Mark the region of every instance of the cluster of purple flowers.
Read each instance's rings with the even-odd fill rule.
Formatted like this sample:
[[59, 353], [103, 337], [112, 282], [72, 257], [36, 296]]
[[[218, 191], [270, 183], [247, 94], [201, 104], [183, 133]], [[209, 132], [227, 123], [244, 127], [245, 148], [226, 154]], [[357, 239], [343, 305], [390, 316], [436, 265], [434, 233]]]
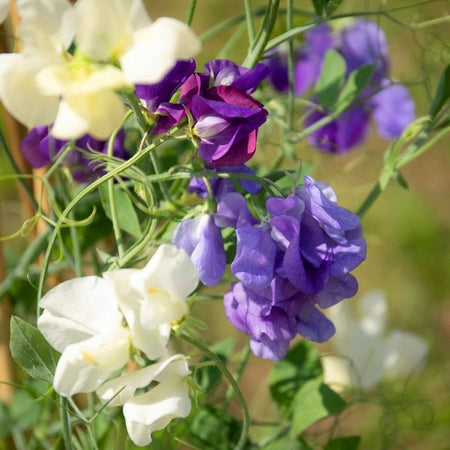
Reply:
[[[186, 109], [194, 121], [192, 132], [194, 138], [199, 141], [198, 152], [200, 157], [212, 166], [239, 165], [249, 160], [253, 155], [256, 149], [257, 130], [266, 121], [267, 113], [262, 104], [250, 95], [257, 87], [260, 82], [269, 76], [270, 70], [263, 64], [258, 64], [252, 70], [237, 66], [234, 62], [226, 60], [213, 60], [205, 65], [206, 73], [194, 73], [195, 61], [179, 61], [173, 70], [159, 83], [153, 85], [137, 86], [136, 95], [144, 101], [149, 111], [155, 115], [155, 125], [151, 133], [162, 133], [178, 123], [187, 114]], [[180, 87], [179, 101], [169, 102]]]
[[[88, 154], [94, 151], [107, 154], [108, 141], [101, 141], [96, 139], [89, 135], [85, 135], [74, 142], [73, 146], [84, 151], [82, 152], [74, 149], [67, 154], [62, 163], [64, 165], [72, 168], [72, 175], [75, 180], [80, 183], [84, 183], [89, 181], [104, 174], [103, 168], [99, 167], [100, 163], [90, 158]], [[50, 135], [48, 126], [39, 126], [32, 129], [20, 143], [20, 150], [32, 168], [40, 168], [52, 163], [56, 160], [60, 153], [69, 142], [66, 140], [55, 139]], [[127, 159], [129, 155], [124, 145], [125, 133], [123, 129], [118, 133], [113, 145], [113, 156], [122, 159]]]
[[[301, 49], [297, 52], [294, 74], [294, 90], [297, 95], [303, 94], [315, 84], [319, 77], [325, 53], [331, 49], [338, 51], [343, 57], [347, 65], [347, 75], [365, 65], [374, 65], [375, 69], [370, 83], [353, 106], [330, 123], [312, 133], [309, 137], [310, 143], [323, 151], [335, 153], [345, 153], [362, 142], [368, 133], [371, 118], [374, 119], [379, 134], [386, 139], [398, 138], [406, 127], [415, 118], [415, 105], [406, 87], [400, 84], [394, 83], [389, 79], [389, 70], [388, 47], [386, 37], [383, 31], [375, 22], [365, 19], [360, 19], [334, 34], [328, 24], [323, 24], [305, 33], [305, 39]], [[271, 69], [271, 80], [275, 89], [285, 93], [288, 89], [288, 78], [286, 53], [282, 48], [278, 48], [276, 53], [265, 62]], [[317, 109], [310, 112], [305, 121], [306, 126], [312, 125], [329, 114], [326, 110]], [[313, 102], [317, 103], [316, 99], [312, 98]]]
[[[232, 273], [238, 280], [225, 295], [224, 304], [227, 317], [237, 329], [251, 336], [250, 347], [257, 356], [270, 359], [282, 359], [287, 352], [290, 342], [298, 333], [312, 341], [323, 342], [329, 339], [335, 332], [334, 326], [317, 307], [326, 308], [355, 295], [358, 287], [356, 279], [349, 273], [366, 258], [366, 246], [358, 216], [339, 206], [334, 192], [329, 186], [305, 176], [305, 184], [287, 197], [272, 197], [267, 200], [266, 208], [271, 217], [262, 221], [256, 219], [249, 210], [245, 198], [234, 189], [228, 180], [216, 179], [214, 188], [217, 201], [217, 213], [204, 215], [182, 222], [175, 231], [172, 242], [189, 253], [199, 271], [201, 280], [204, 284], [213, 285], [219, 282], [225, 270], [226, 260], [220, 228], [231, 227], [235, 229], [237, 240], [236, 254], [231, 266]], [[191, 190], [205, 197], [205, 190], [200, 181], [191, 184]], [[258, 190], [257, 184], [240, 183], [251, 194]]]

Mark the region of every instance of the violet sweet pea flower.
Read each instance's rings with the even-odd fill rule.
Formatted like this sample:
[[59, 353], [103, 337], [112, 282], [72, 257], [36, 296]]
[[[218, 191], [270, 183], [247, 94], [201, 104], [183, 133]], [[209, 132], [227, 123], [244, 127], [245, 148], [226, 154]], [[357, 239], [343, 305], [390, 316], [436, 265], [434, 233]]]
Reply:
[[172, 239], [172, 244], [186, 251], [193, 262], [199, 276], [200, 281], [207, 286], [214, 286], [218, 284], [222, 278], [226, 267], [226, 256], [221, 232], [215, 223], [213, 214], [205, 214], [192, 219], [185, 220], [178, 224], [174, 232]]
[[171, 71], [159, 82], [154, 84], [140, 84], [136, 85], [135, 93], [137, 97], [141, 98], [150, 112], [156, 115], [156, 122], [151, 131], [154, 134], [164, 133], [179, 122], [186, 114], [183, 105], [176, 103], [170, 103], [171, 98], [184, 82], [192, 75], [195, 70], [196, 65], [194, 59], [186, 61], [178, 61]]
[[207, 97], [194, 96], [190, 110], [195, 120], [194, 133], [200, 139], [199, 156], [211, 165], [239, 165], [244, 163], [252, 157], [256, 149], [257, 129], [266, 121], [267, 113], [262, 104], [238, 89], [230, 86], [219, 86], [207, 90]]
[[[52, 163], [56, 160], [59, 154], [70, 141], [57, 139], [50, 135], [48, 126], [39, 126], [32, 129], [25, 137], [20, 144], [20, 150], [31, 167], [35, 168], [39, 168]], [[72, 174], [74, 179], [80, 183], [84, 183], [102, 175], [104, 173], [103, 169], [99, 168], [99, 163], [91, 159], [82, 152], [72, 149], [65, 158], [62, 164], [72, 168]], [[107, 151], [108, 141], [104, 141], [98, 140], [91, 136], [86, 135], [74, 141], [74, 146], [88, 153], [95, 151], [106, 155]], [[125, 133], [123, 129], [118, 133], [114, 142], [113, 151], [113, 156], [122, 159], [127, 159], [129, 155], [124, 146]]]
[[[357, 281], [350, 272], [366, 258], [366, 246], [358, 216], [338, 205], [335, 192], [327, 185], [305, 176], [305, 185], [297, 189], [294, 194], [284, 198], [268, 198], [266, 208], [272, 217], [262, 224], [248, 219], [249, 211], [239, 193], [229, 193], [224, 198], [224, 202], [231, 196], [240, 196], [241, 202], [234, 200], [242, 208], [238, 218], [231, 213], [223, 214], [218, 210], [219, 224], [236, 227], [237, 241], [236, 256], [231, 265], [232, 272], [239, 280], [225, 296], [224, 303], [227, 316], [236, 328], [251, 336], [251, 347], [256, 355], [278, 360], [285, 356], [291, 339], [298, 333], [308, 339], [318, 342], [325, 342], [334, 334], [334, 326], [318, 308], [327, 308], [356, 294], [358, 287]], [[292, 326], [295, 331], [292, 336]]]
[[237, 66], [234, 62], [223, 60], [213, 60], [205, 66], [209, 73], [194, 74], [188, 78], [181, 88], [180, 101], [188, 109], [196, 122], [193, 128], [193, 134], [200, 140], [198, 152], [201, 158], [212, 166], [220, 166], [239, 165], [244, 163], [252, 157], [256, 149], [257, 130], [266, 121], [267, 113], [262, 104], [248, 94], [255, 90], [259, 82], [268, 76], [269, 70], [262, 64], [257, 65], [254, 69], [250, 70]]

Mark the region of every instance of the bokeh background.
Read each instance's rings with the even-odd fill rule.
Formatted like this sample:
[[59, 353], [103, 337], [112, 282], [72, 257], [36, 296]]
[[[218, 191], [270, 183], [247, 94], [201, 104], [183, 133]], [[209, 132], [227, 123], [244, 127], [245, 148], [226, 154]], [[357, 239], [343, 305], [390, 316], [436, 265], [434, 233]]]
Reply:
[[[445, 450], [450, 446], [450, 214], [450, 153], [448, 140], [440, 143], [404, 168], [401, 172], [409, 185], [408, 191], [391, 183], [362, 221], [368, 245], [368, 259], [354, 272], [360, 283], [360, 292], [351, 302], [356, 303], [361, 295], [372, 289], [384, 289], [389, 303], [389, 327], [415, 332], [429, 343], [428, 360], [423, 370], [408, 379], [385, 384], [368, 393], [350, 396], [355, 403], [335, 421], [328, 420], [311, 428], [309, 433], [326, 436], [332, 426], [336, 426], [335, 435], [363, 434], [362, 449], [397, 448]], [[421, 27], [410, 26], [450, 14], [450, 3], [446, 1], [415, 2], [411, 0], [345, 0], [338, 13], [343, 13], [387, 10], [411, 6], [388, 14], [373, 14], [371, 18], [379, 22], [388, 37], [392, 76], [408, 85], [417, 105], [417, 117], [426, 114], [441, 72], [450, 61], [450, 22]], [[313, 163], [313, 178], [331, 184], [338, 196], [340, 204], [352, 210], [358, 208], [378, 178], [388, 142], [381, 139], [373, 129], [365, 143], [346, 156], [332, 156], [314, 151], [304, 141], [295, 146], [295, 155], [305, 163]], [[273, 363], [252, 357], [242, 379], [243, 391], [253, 419], [268, 420], [278, 417], [275, 407], [271, 405], [267, 384], [268, 373]], [[221, 301], [198, 303], [192, 313], [207, 322], [206, 336], [213, 342], [234, 336], [236, 350], [240, 350], [248, 339], [235, 330], [225, 318]], [[197, 34], [203, 34], [212, 26], [232, 16], [244, 13], [243, 0], [199, 0], [192, 25]], [[2, 234], [7, 235], [17, 230], [24, 221], [14, 181], [1, 181], [0, 213]], [[153, 18], [164, 15], [186, 19], [189, 0], [148, 1], [148, 10]], [[222, 51], [236, 27], [208, 40], [198, 60], [198, 70]], [[247, 47], [247, 34], [244, 28], [241, 36], [226, 56], [238, 63], [244, 60]], [[3, 244], [6, 258], [23, 251], [28, 242], [23, 238], [16, 238]], [[257, 163], [264, 167], [273, 157], [273, 149], [262, 140]], [[312, 11], [312, 2], [305, 0], [293, 2], [295, 7]], [[0, 174], [11, 173], [8, 162], [0, 155]], [[17, 314], [27, 308], [19, 298], [13, 298]], [[323, 354], [332, 350], [330, 343], [317, 346]], [[285, 17], [280, 15], [277, 31], [283, 31]], [[309, 18], [299, 15], [295, 19], [297, 26]], [[268, 2], [253, 0], [255, 8]], [[339, 27], [348, 19], [343, 19], [332, 24]], [[255, 427], [251, 432], [259, 435], [264, 432]], [[224, 293], [225, 288], [220, 286], [214, 292]], [[235, 405], [236, 416], [240, 415], [239, 408]]]

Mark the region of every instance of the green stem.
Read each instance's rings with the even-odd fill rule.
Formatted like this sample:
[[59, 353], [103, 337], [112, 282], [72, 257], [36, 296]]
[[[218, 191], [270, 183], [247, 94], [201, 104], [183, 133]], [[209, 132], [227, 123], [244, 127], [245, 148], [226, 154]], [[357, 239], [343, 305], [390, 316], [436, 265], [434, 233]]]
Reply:
[[[251, 354], [250, 346], [247, 344], [243, 351], [240, 362], [236, 370], [234, 377], [236, 383], [240, 383], [239, 382], [245, 369]], [[228, 390], [227, 390], [224, 404], [223, 409], [227, 411], [231, 402], [234, 392], [232, 386], [229, 386]]]
[[33, 262], [34, 262], [44, 249], [48, 238], [51, 232], [50, 227], [36, 237], [27, 248], [16, 267], [8, 275], [0, 285], [0, 301], [4, 297], [15, 281], [19, 278], [25, 278], [28, 266]]
[[360, 207], [356, 213], [360, 218], [364, 216], [365, 214], [370, 208], [381, 193], [382, 191], [381, 187], [378, 181], [377, 182]]
[[319, 129], [335, 120], [342, 112], [337, 113], [332, 113], [324, 117], [311, 125], [290, 139], [290, 143], [296, 143], [303, 139], [313, 132]]
[[232, 375], [228, 370], [219, 357], [205, 346], [187, 335], [181, 335], [180, 338], [196, 347], [213, 361], [214, 361], [219, 369], [231, 385], [240, 404], [243, 414], [243, 425], [240, 438], [234, 450], [242, 450], [246, 445], [249, 427], [249, 412], [244, 398], [240, 390], [238, 385]]
[[196, 0], [191, 0], [186, 21], [187, 25], [191, 26], [193, 19], [197, 2]]
[[[119, 258], [124, 254], [124, 249], [120, 226], [119, 225], [116, 202], [115, 194], [114, 189], [114, 178], [111, 178], [107, 183], [109, 201], [110, 203], [110, 209], [114, 235], [116, 240], [117, 247]], [[107, 153], [109, 157], [113, 157], [114, 143], [116, 138], [119, 131], [122, 126], [122, 123], [114, 132], [111, 136], [108, 142], [108, 148]], [[111, 170], [110, 165], [107, 170]]]
[[[124, 96], [128, 102], [136, 117], [140, 126], [142, 133], [147, 134], [149, 126], [143, 115], [140, 107], [134, 94], [125, 94]], [[153, 151], [150, 156], [153, 167], [156, 174], [160, 174], [161, 172], [159, 161]], [[160, 182], [159, 185], [162, 193], [164, 197], [167, 202], [171, 203], [171, 199], [169, 191], [167, 187], [164, 182]]]
[[[13, 170], [16, 175], [20, 175], [21, 172], [14, 159], [10, 151], [2, 132], [0, 131], [0, 146], [4, 151], [11, 166]], [[31, 188], [24, 178], [18, 177], [17, 179], [23, 188], [34, 208], [37, 212], [39, 210], [39, 206], [32, 192]]]
[[61, 225], [68, 215], [82, 199], [95, 190], [99, 186], [108, 180], [113, 178], [132, 166], [143, 157], [160, 145], [170, 139], [172, 135], [179, 131], [175, 126], [170, 132], [163, 136], [157, 141], [153, 143], [134, 155], [129, 159], [125, 161], [113, 170], [107, 173], [93, 182], [76, 195], [72, 201], [66, 207], [62, 214], [59, 218], [54, 230], [50, 238], [46, 253], [44, 258], [40, 280], [37, 295], [38, 301], [42, 297], [44, 290], [45, 282], [51, 257]]
[[66, 450], [73, 450], [71, 439], [71, 426], [69, 421], [68, 406], [68, 399], [64, 397], [60, 396], [60, 408], [59, 406], [60, 417], [62, 424], [62, 431], [64, 443]]
[[251, 0], [244, 0], [246, 17], [248, 35], [249, 39], [249, 43], [251, 47], [252, 46], [255, 39], [255, 32], [253, 20], [253, 13], [251, 4]]
[[269, 0], [269, 2], [266, 13], [257, 36], [249, 50], [249, 52], [243, 64], [244, 67], [252, 69], [260, 59], [263, 54], [266, 50], [265, 49], [266, 45], [269, 40], [271, 34], [277, 18], [280, 0]]
[[[289, 82], [288, 103], [288, 119], [289, 129], [293, 129], [294, 117], [294, 62], [295, 58], [294, 51], [294, 40], [290, 39], [288, 43], [289, 46], [288, 51], [288, 78]], [[293, 28], [293, 0], [288, 0], [287, 5], [287, 29], [289, 30]]]

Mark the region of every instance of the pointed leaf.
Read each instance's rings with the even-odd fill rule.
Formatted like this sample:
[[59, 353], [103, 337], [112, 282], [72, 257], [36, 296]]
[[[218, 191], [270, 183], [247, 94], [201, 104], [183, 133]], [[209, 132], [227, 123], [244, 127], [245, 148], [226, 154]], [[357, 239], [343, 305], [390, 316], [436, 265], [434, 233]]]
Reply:
[[[114, 185], [114, 196], [116, 205], [117, 217], [120, 228], [136, 237], [142, 236], [140, 223], [137, 214], [129, 197], [120, 187], [120, 185]], [[111, 210], [109, 202], [108, 190], [107, 183], [103, 183], [100, 187], [101, 202], [107, 216], [111, 219]]]
[[275, 364], [269, 375], [269, 384], [271, 395], [281, 412], [286, 416], [290, 416], [292, 409], [292, 404], [295, 396], [305, 383], [312, 379], [318, 379], [320, 383], [322, 379], [322, 369], [318, 353], [309, 341], [303, 340], [289, 351], [285, 359]]
[[324, 450], [357, 450], [360, 442], [361, 438], [360, 436], [350, 436], [348, 437], [342, 437], [330, 440], [325, 446]]
[[345, 80], [346, 72], [346, 63], [343, 57], [337, 52], [333, 50], [328, 50], [325, 55], [321, 70], [320, 76], [315, 86], [315, 94], [322, 105], [331, 109], [335, 104]]
[[436, 93], [431, 105], [430, 109], [429, 114], [432, 118], [436, 117], [436, 116], [450, 97], [450, 63], [444, 70], [441, 76]]
[[350, 73], [347, 81], [339, 96], [336, 109], [339, 111], [343, 111], [348, 108], [353, 101], [358, 97], [371, 80], [375, 67], [374, 65], [363, 65], [358, 69]]
[[15, 361], [32, 377], [38, 379], [51, 383], [53, 382], [53, 377], [59, 357], [59, 353], [50, 346], [38, 329], [16, 316], [12, 316], [10, 324], [11, 330], [10, 348], [11, 353]]
[[294, 399], [293, 406], [292, 424], [290, 432], [291, 436], [295, 436], [302, 432], [313, 423], [330, 415], [339, 413], [346, 407], [346, 402], [336, 393], [330, 389], [327, 385], [323, 384], [318, 377], [305, 383], [297, 393]]

